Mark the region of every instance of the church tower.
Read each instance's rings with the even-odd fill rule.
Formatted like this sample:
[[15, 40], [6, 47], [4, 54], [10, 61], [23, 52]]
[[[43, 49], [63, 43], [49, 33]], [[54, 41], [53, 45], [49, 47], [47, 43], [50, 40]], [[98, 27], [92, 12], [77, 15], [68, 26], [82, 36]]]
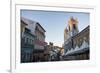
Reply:
[[68, 38], [68, 34], [69, 36], [67, 26], [64, 30], [64, 43]]
[[78, 22], [77, 18], [70, 17], [68, 21], [68, 27], [69, 35], [72, 36], [76, 35], [79, 31], [78, 28]]

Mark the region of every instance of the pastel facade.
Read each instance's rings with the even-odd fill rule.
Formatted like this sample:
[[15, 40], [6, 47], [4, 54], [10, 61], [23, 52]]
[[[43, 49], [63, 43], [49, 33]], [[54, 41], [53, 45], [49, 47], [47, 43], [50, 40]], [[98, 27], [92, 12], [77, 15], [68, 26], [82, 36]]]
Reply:
[[[22, 42], [21, 40], [22, 45], [21, 43], [21, 48], [22, 52], [21, 50], [22, 57], [24, 55], [25, 56], [26, 55], [26, 59], [25, 57], [20, 58], [23, 59], [20, 61], [25, 62], [31, 62], [41, 60], [40, 58], [44, 57], [42, 56], [44, 52], [45, 47], [47, 44], [45, 41], [45, 32], [46, 32], [42, 26], [41, 27], [40, 23], [37, 22], [32, 20], [26, 19], [28, 18], [21, 17], [21, 20], [22, 21], [26, 24], [28, 25], [22, 27], [23, 23], [21, 21], [21, 28], [21, 32], [23, 32], [23, 37], [21, 38]], [[25, 55], [25, 53], [23, 55], [23, 52], [27, 52], [26, 53]], [[30, 54], [27, 54], [28, 52]], [[23, 40], [24, 38], [24, 42]]]

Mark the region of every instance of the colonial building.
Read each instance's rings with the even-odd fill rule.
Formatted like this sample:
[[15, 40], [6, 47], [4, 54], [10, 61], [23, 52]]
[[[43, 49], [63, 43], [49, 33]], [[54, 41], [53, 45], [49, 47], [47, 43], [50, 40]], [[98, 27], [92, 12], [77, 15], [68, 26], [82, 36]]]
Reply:
[[[35, 37], [32, 33], [31, 30], [26, 27], [27, 26], [29, 25], [23, 21], [25, 20], [21, 19], [21, 62], [32, 62], [33, 58], [32, 58], [34, 47], [34, 43]], [[27, 25], [26, 26], [26, 24], [27, 24]]]
[[71, 17], [68, 22], [68, 30], [67, 27], [64, 31], [64, 47], [65, 57], [63, 57], [67, 60], [85, 60], [89, 59], [89, 31], [90, 29], [88, 25], [86, 28], [79, 32], [78, 29], [78, 23], [77, 19], [76, 19], [72, 17]]
[[32, 20], [26, 19], [28, 18], [21, 17], [21, 33], [23, 37], [21, 37], [21, 62], [33, 62], [42, 61], [44, 58], [44, 53], [45, 47], [47, 44], [45, 41], [45, 32], [46, 32], [42, 26], [41, 27], [40, 23]]
[[34, 55], [34, 61], [44, 61], [44, 52], [46, 49], [45, 48], [47, 44], [45, 41], [45, 32], [46, 32], [42, 26], [37, 22], [35, 28], [35, 35], [36, 37], [35, 42], [35, 46], [34, 50], [35, 48]]

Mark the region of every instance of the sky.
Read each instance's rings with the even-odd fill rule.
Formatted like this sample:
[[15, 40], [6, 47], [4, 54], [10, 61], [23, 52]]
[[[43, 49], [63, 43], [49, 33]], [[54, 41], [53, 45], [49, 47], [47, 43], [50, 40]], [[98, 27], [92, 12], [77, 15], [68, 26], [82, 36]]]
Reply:
[[55, 46], [59, 46], [61, 47], [64, 42], [64, 30], [68, 25], [68, 20], [70, 17], [71, 16], [76, 17], [78, 20], [78, 27], [79, 31], [81, 31], [90, 24], [90, 17], [89, 13], [84, 13], [80, 12], [82, 13], [78, 12], [64, 12], [58, 11], [60, 12], [52, 11], [41, 11], [37, 10], [39, 11], [33, 10], [21, 10], [21, 16], [29, 19], [35, 21], [39, 22], [41, 25], [46, 31], [45, 35], [46, 35], [45, 41], [48, 43], [51, 42], [53, 42]]

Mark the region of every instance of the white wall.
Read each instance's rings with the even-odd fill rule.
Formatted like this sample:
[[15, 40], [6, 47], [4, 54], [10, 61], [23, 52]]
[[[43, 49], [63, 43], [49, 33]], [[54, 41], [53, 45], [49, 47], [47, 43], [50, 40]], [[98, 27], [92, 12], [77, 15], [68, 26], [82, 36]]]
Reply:
[[36, 24], [37, 22], [33, 20], [31, 20], [27, 18], [23, 17], [22, 20], [29, 25], [25, 26], [32, 31], [30, 32], [33, 34], [35, 34], [35, 30]]
[[[10, 1], [8, 0], [1, 0], [0, 5], [0, 10], [1, 8], [0, 13], [0, 20], [1, 18], [0, 23], [0, 34], [1, 32], [0, 39], [0, 73], [8, 73], [8, 71], [10, 66], [9, 62], [10, 64], [10, 14], [9, 16], [10, 12]], [[49, 71], [48, 70], [41, 72], [38, 73], [100, 73], [100, 50], [99, 45], [100, 41], [99, 43], [100, 39], [100, 6], [99, 2], [100, 4], [99, 0], [32, 0], [35, 1], [34, 3], [37, 2], [43, 2], [41, 1], [46, 2], [51, 2], [52, 4], [59, 3], [65, 3], [74, 4], [72, 3], [77, 4], [81, 4], [79, 5], [83, 4], [94, 5], [96, 6], [96, 11], [97, 11], [95, 15], [96, 15], [96, 25], [95, 23], [96, 27], [96, 35], [97, 33], [96, 37], [97, 38], [95, 43], [94, 41], [94, 44], [96, 44], [97, 50], [96, 52], [97, 56], [96, 55], [97, 59], [97, 67], [87, 68], [72, 68], [71, 70], [71, 68], [60, 70], [61, 69], [57, 70], [53, 70]], [[30, 0], [25, 0], [26, 1], [32, 1]], [[20, 0], [20, 1], [24, 1], [24, 0]]]

